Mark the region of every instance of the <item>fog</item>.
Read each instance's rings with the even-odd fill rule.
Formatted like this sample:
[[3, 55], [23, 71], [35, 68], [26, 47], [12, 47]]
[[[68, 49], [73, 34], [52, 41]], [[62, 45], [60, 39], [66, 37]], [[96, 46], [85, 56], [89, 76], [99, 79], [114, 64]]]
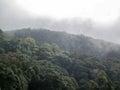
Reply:
[[106, 40], [111, 42], [118, 43], [120, 44], [120, 19], [118, 16], [116, 20], [111, 22], [107, 24], [102, 23], [98, 23], [93, 20], [90, 18], [83, 19], [82, 17], [64, 18], [58, 19], [53, 17], [47, 16], [42, 16], [36, 17], [32, 15], [28, 12], [24, 10], [17, 6], [16, 1], [17, 0], [0, 0], [0, 28], [5, 31], [8, 30], [13, 30], [17, 29], [30, 27], [31, 28], [44, 28], [56, 31], [63, 31], [74, 34], [82, 34], [95, 38]]

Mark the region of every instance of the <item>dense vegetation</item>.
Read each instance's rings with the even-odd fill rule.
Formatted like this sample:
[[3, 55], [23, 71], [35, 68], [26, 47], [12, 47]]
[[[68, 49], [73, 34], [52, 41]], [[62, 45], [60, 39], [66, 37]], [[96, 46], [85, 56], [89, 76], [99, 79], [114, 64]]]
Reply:
[[[15, 36], [15, 37], [6, 35], [1, 29], [0, 31], [0, 90], [120, 90], [120, 62], [119, 58], [116, 59], [112, 57], [101, 58], [97, 58], [96, 56], [83, 55], [82, 51], [78, 53], [78, 52], [71, 51], [71, 52], [64, 50], [60, 49], [56, 44], [52, 43], [46, 43], [42, 41], [40, 43], [32, 37], [27, 35], [24, 37]], [[115, 52], [114, 55], [112, 53], [114, 52], [110, 52], [110, 53], [114, 56], [119, 57], [119, 53]], [[60, 36], [55, 36], [53, 37], [57, 37], [53, 39], [58, 39], [56, 38]], [[38, 35], [36, 34], [36, 36], [40, 36]], [[44, 36], [42, 40], [44, 40]], [[48, 35], [47, 33], [46, 38]], [[77, 51], [77, 46], [76, 49]]]
[[[14, 31], [8, 32], [9, 34], [12, 33], [12, 35], [16, 37], [21, 38], [31, 37], [35, 39], [37, 44], [40, 44], [38, 45], [45, 43], [53, 44], [54, 43], [58, 45], [61, 49], [73, 52], [78, 52], [82, 54], [90, 55], [94, 56], [93, 55], [97, 57], [107, 57], [109, 56], [113, 58], [113, 57], [118, 59], [119, 58], [120, 60], [120, 45], [115, 44], [108, 42], [102, 40], [94, 39], [93, 38], [82, 35], [74, 35], [63, 32], [52, 31], [45, 29], [35, 29], [25, 28], [23, 29], [22, 29]], [[119, 51], [119, 56], [118, 54], [116, 58], [116, 53], [117, 55]]]

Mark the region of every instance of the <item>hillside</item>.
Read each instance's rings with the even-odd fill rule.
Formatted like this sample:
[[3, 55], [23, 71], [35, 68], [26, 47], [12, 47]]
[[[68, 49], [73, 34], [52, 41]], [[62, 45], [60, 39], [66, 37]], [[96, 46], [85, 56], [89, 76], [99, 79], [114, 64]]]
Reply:
[[[23, 29], [7, 32], [9, 35], [14, 35], [16, 37], [20, 38], [31, 37], [35, 39], [37, 44], [48, 43], [53, 44], [53, 43], [57, 44], [60, 48], [68, 51], [72, 51], [82, 53], [80, 54], [93, 55], [99, 57], [103, 57], [110, 56], [108, 57], [114, 57], [114, 54], [118, 56], [120, 55], [120, 45], [115, 44], [105, 41], [97, 39], [96, 39], [82, 35], [76, 35], [70, 34], [63, 32], [52, 31], [45, 29], [34, 29], [27, 28]], [[112, 52], [112, 56], [111, 55]], [[119, 56], [118, 58], [120, 58]]]
[[[30, 37], [30, 36], [22, 38], [7, 36], [1, 29], [0, 31], [0, 89], [3, 90], [120, 90], [120, 60], [118, 59], [113, 58], [109, 59], [109, 57], [104, 58], [100, 59], [93, 55], [93, 56], [84, 55], [77, 52], [72, 51], [70, 52], [63, 49], [59, 49], [61, 48], [55, 44], [46, 43], [41, 43], [37, 44], [35, 39]], [[70, 34], [54, 32], [53, 34], [56, 33], [61, 36], [62, 35], [69, 35]], [[114, 54], [110, 54], [117, 57], [119, 57], [118, 53]], [[77, 36], [71, 35], [72, 37], [76, 37]], [[85, 37], [88, 38], [87, 40], [91, 40], [90, 39], [91, 38]], [[52, 32], [50, 31], [46, 31], [45, 29], [45, 32]], [[28, 31], [32, 32], [32, 31], [28, 30], [27, 32], [28, 33]], [[42, 31], [38, 31], [36, 32], [40, 32]], [[48, 36], [46, 33], [46, 37]], [[24, 32], [26, 31], [21, 31]], [[41, 39], [42, 41], [42, 36]]]

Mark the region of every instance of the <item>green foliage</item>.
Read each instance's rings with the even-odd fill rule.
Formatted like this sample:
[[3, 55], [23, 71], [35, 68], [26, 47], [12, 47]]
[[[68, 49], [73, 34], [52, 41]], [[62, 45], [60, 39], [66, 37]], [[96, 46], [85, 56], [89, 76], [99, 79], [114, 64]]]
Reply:
[[6, 64], [0, 63], [0, 86], [1, 90], [26, 90], [27, 88], [27, 81], [26, 80], [19, 69], [16, 69], [18, 68], [13, 66], [15, 65], [11, 66], [6, 66]]
[[[117, 56], [117, 59], [113, 58], [107, 58], [109, 57], [103, 58], [96, 58], [96, 56], [90, 56], [81, 54], [77, 52], [70, 52], [62, 50], [55, 44], [45, 43], [44, 44], [42, 40], [40, 45], [36, 44], [36, 41], [33, 39], [35, 38], [27, 37], [24, 33], [22, 38], [17, 38], [13, 37], [9, 39], [0, 29], [0, 90], [119, 90], [120, 88], [120, 62]], [[61, 36], [62, 35], [57, 35], [55, 39], [56, 39], [57, 43], [61, 43], [60, 39], [56, 38]], [[42, 31], [46, 34], [48, 34], [46, 30], [46, 32]], [[116, 54], [113, 56], [118, 55], [120, 54]], [[83, 48], [83, 50], [87, 50], [85, 49]], [[78, 49], [79, 47], [75, 48]], [[51, 36], [53, 35], [52, 33]]]
[[[10, 31], [15, 34], [12, 35], [15, 36], [19, 38], [24, 38], [31, 37], [35, 39], [37, 44], [50, 43], [50, 44], [54, 43], [58, 45], [61, 48], [65, 50], [67, 50], [73, 52], [73, 51], [78, 52], [82, 54], [91, 55], [93, 56], [94, 55], [98, 57], [104, 57], [109, 56], [113, 58], [113, 57], [116, 58], [116, 54], [118, 54], [117, 57], [117, 59], [120, 59], [120, 54], [117, 53], [120, 52], [120, 46], [112, 43], [106, 42], [101, 40], [93, 39], [93, 38], [82, 35], [74, 35], [63, 32], [58, 32], [50, 30], [44, 29], [36, 29], [24, 28], [22, 29], [14, 31]], [[111, 54], [112, 51], [112, 56]]]
[[90, 80], [88, 83], [89, 87], [90, 90], [98, 90], [98, 85], [94, 80]]

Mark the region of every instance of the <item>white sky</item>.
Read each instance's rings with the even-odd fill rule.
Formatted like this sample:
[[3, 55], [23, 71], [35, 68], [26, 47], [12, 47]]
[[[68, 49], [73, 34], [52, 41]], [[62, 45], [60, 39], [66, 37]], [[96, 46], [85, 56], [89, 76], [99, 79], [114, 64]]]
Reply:
[[120, 0], [0, 0], [0, 28], [4, 30], [10, 30], [23, 28], [27, 27], [36, 28], [47, 28], [47, 29], [59, 31], [59, 30], [74, 33], [87, 35], [91, 37], [102, 39], [120, 44]]
[[98, 23], [107, 23], [115, 21], [120, 15], [120, 0], [16, 0], [19, 8], [20, 8], [26, 11], [31, 15], [35, 17], [43, 16], [47, 16], [52, 17], [57, 19], [72, 18], [76, 17], [79, 18], [79, 17], [83, 19], [88, 19], [88, 18], [93, 20], [94, 21]]

